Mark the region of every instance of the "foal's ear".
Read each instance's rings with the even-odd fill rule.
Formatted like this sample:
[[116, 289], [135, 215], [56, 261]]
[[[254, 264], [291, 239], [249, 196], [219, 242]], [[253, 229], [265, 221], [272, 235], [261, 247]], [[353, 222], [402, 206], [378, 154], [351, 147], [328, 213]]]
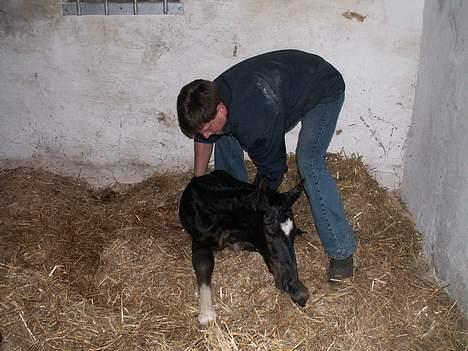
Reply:
[[257, 175], [255, 179], [255, 184], [257, 193], [258, 192], [263, 192], [267, 190], [268, 189], [270, 180], [269, 179], [267, 176]]
[[300, 196], [303, 189], [303, 181], [305, 180], [301, 180], [301, 182], [284, 194], [287, 202], [289, 206], [292, 206], [294, 203], [299, 197]]
[[299, 228], [296, 228], [295, 231], [295, 235], [300, 235], [301, 237], [304, 233], [304, 231]]

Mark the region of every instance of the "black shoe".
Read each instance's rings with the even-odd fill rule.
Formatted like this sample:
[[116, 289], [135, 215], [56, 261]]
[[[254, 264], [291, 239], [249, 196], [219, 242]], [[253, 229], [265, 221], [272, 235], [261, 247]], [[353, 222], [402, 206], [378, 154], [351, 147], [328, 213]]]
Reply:
[[329, 283], [330, 282], [339, 282], [346, 278], [353, 277], [353, 257], [352, 255], [342, 260], [334, 259], [330, 259], [329, 267], [327, 273]]

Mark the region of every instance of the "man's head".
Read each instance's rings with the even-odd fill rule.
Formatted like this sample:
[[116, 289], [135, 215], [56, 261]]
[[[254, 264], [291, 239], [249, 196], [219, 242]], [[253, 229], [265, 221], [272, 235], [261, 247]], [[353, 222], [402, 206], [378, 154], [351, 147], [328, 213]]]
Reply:
[[198, 79], [193, 81], [182, 88], [177, 99], [177, 109], [179, 125], [183, 133], [188, 137], [193, 138], [195, 134], [200, 133], [206, 138], [213, 134], [222, 134], [222, 129], [226, 123], [227, 111], [226, 107], [222, 101], [221, 95], [214, 82], [211, 81]]

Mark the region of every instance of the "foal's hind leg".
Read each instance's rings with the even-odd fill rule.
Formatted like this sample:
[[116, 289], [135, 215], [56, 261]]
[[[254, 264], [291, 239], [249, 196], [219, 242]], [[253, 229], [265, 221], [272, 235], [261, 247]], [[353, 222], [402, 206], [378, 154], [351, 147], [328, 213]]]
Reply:
[[196, 275], [199, 291], [200, 307], [198, 316], [198, 320], [201, 326], [205, 327], [210, 322], [216, 320], [216, 313], [212, 303], [211, 288], [210, 289], [211, 282], [211, 278], [214, 267], [214, 257], [211, 249], [193, 240], [192, 245], [192, 264]]

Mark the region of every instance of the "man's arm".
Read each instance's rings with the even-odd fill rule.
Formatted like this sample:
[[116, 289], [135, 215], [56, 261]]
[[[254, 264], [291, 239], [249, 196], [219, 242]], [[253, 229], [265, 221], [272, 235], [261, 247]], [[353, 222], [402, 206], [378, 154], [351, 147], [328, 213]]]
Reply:
[[194, 176], [197, 177], [206, 174], [207, 169], [213, 148], [213, 144], [208, 144], [204, 143], [194, 142]]

